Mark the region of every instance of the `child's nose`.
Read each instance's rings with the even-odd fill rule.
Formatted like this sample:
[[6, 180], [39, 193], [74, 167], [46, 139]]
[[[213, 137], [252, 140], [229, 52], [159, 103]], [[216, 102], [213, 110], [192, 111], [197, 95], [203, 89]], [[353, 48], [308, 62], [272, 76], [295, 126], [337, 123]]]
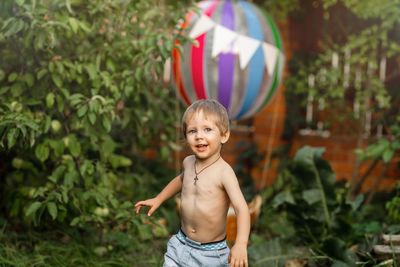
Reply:
[[203, 138], [203, 134], [204, 135], [202, 131], [198, 131], [196, 134], [196, 138], [198, 139]]

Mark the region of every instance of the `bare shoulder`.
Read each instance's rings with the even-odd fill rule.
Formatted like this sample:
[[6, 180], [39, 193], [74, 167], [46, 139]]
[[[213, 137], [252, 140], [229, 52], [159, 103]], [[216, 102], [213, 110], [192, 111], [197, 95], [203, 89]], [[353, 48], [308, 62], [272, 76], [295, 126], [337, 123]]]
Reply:
[[231, 179], [237, 180], [236, 174], [235, 173], [233, 169], [230, 164], [229, 164], [224, 160], [223, 159], [221, 166], [222, 179], [225, 180], [233, 180]]
[[185, 157], [182, 164], [183, 164], [183, 168], [187, 168], [185, 167], [189, 164], [193, 164], [194, 160], [195, 160], [195, 156], [194, 155], [190, 155], [186, 157]]

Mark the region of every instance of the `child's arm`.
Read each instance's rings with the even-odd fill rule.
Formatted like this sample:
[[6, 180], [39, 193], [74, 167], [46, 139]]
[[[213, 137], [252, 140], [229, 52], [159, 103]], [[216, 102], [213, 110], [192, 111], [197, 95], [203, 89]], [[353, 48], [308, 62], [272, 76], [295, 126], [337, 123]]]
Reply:
[[166, 187], [154, 198], [149, 199], [137, 202], [135, 205], [135, 209], [136, 213], [140, 212], [141, 207], [146, 206], [151, 207], [146, 215], [151, 216], [154, 212], [163, 202], [176, 194], [181, 191], [182, 187], [182, 174], [180, 174], [170, 181]]
[[230, 266], [248, 266], [247, 247], [250, 230], [250, 215], [248, 206], [241, 191], [238, 181], [234, 172], [231, 168], [227, 168], [224, 172], [223, 179], [223, 185], [229, 197], [236, 214], [237, 222], [237, 232], [235, 242], [231, 250], [230, 256], [229, 258]]

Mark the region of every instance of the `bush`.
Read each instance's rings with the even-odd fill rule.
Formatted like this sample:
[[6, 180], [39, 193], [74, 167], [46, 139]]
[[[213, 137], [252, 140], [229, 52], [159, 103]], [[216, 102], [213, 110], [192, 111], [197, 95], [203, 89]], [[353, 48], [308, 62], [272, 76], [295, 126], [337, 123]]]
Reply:
[[149, 190], [157, 181], [151, 170], [145, 168], [144, 150], [158, 141], [162, 144], [161, 155], [164, 159], [168, 158], [174, 140], [176, 115], [170, 108], [176, 105], [174, 91], [162, 82], [163, 66], [174, 45], [174, 41], [182, 38], [174, 28], [187, 9], [189, 1], [166, 1], [156, 6], [145, 0], [124, 1], [74, 0], [37, 1], [19, 0], [7, 0], [0, 3], [0, 127], [0, 208], [3, 219], [11, 225], [34, 225], [49, 229], [60, 227], [94, 227], [102, 231], [116, 229], [148, 231], [165, 232], [156, 229], [163, 226], [142, 217], [133, 215], [132, 198], [141, 190]]

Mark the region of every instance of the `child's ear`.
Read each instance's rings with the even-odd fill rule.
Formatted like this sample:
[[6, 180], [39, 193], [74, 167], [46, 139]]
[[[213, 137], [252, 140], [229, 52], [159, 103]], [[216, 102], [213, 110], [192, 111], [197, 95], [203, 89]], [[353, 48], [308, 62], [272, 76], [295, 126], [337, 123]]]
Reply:
[[229, 130], [227, 131], [226, 132], [222, 134], [221, 143], [224, 144], [227, 142], [230, 136], [230, 132]]

